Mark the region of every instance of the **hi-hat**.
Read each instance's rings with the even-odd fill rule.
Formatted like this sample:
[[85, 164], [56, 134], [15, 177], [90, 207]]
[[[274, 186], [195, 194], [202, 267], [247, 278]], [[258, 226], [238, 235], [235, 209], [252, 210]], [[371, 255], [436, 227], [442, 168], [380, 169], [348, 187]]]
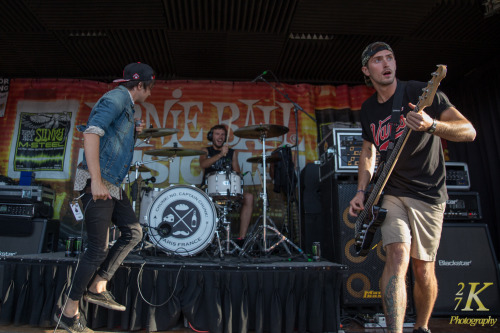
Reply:
[[[138, 168], [138, 172], [148, 172], [152, 171], [152, 170], [148, 168], [144, 165], [140, 165]], [[136, 171], [136, 165], [133, 165], [130, 167], [130, 171]]]
[[[263, 163], [263, 159], [262, 156], [254, 156], [247, 159], [247, 162], [253, 163], [257, 163], [261, 164]], [[270, 155], [267, 155], [266, 158], [266, 163], [274, 163], [279, 161], [280, 159], [279, 157]]]
[[262, 137], [271, 138], [280, 136], [287, 133], [289, 130], [287, 127], [279, 125], [269, 124], [263, 124], [259, 125], [253, 125], [240, 128], [234, 131], [234, 135], [238, 137], [250, 139], [259, 139]]
[[205, 155], [206, 153], [205, 151], [201, 150], [188, 149], [184, 148], [176, 147], [170, 147], [172, 148], [152, 149], [154, 150], [145, 151], [145, 154], [149, 155], [158, 156], [169, 156], [167, 157], [176, 156], [188, 156]]
[[180, 131], [178, 129], [168, 128], [146, 128], [142, 130], [142, 132], [137, 135], [137, 138], [141, 139], [150, 138], [154, 138], [172, 135]]

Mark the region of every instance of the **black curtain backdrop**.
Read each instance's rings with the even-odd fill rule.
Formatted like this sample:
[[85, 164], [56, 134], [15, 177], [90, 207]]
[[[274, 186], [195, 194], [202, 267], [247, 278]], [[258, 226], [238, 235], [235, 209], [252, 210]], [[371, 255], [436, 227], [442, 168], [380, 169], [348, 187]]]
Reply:
[[500, 217], [500, 128], [500, 64], [496, 62], [485, 66], [469, 74], [461, 81], [447, 85], [445, 91], [451, 101], [475, 126], [477, 133], [476, 140], [471, 143], [461, 143], [447, 142], [451, 161], [466, 162], [470, 171], [471, 190], [479, 193], [483, 217], [482, 223], [487, 223], [495, 249], [497, 258], [500, 258], [500, 229], [498, 225]]
[[[283, 262], [272, 264], [243, 264], [231, 266], [202, 263], [173, 263], [151, 259], [143, 268], [139, 261], [126, 263], [120, 267], [109, 284], [109, 288], [120, 303], [126, 306], [126, 312], [110, 311], [81, 301], [81, 310], [86, 316], [89, 327], [93, 329], [115, 329], [128, 332], [145, 329], [149, 332], [173, 329], [183, 317], [197, 330], [216, 332], [325, 332], [336, 332], [340, 327], [339, 306], [340, 274], [346, 267], [326, 262], [296, 264], [292, 262]], [[0, 324], [29, 325], [40, 327], [54, 327], [53, 316], [57, 308], [61, 306], [73, 276], [76, 260], [55, 257], [48, 260], [41, 254], [30, 259], [17, 260], [13, 257], [0, 261], [4, 269], [3, 284], [0, 291]]]

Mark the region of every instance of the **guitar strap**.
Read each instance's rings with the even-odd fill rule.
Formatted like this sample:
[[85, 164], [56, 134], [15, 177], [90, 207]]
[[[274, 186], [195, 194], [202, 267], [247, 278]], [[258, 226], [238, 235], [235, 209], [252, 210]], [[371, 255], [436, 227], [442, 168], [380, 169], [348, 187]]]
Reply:
[[395, 138], [396, 130], [400, 123], [400, 117], [402, 109], [402, 103], [403, 93], [405, 90], [406, 82], [398, 81], [397, 87], [394, 96], [391, 115], [390, 126], [390, 136], [389, 141], [388, 148], [385, 155], [385, 159], [387, 160], [391, 154], [395, 144]]

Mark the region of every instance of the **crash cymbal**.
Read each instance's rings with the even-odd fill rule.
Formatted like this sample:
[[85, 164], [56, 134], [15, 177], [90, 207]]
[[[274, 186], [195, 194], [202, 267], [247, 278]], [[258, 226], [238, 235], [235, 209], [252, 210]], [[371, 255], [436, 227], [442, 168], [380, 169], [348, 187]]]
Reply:
[[[152, 170], [148, 168], [144, 165], [140, 165], [138, 169], [139, 172], [149, 172]], [[130, 167], [130, 171], [136, 171], [136, 167], [137, 166], [133, 165]]]
[[149, 155], [158, 156], [188, 156], [205, 155], [206, 153], [205, 151], [201, 150], [188, 149], [184, 148], [174, 147], [170, 147], [172, 148], [152, 149], [154, 150], [145, 151], [145, 154]]
[[142, 132], [137, 135], [137, 138], [141, 139], [150, 138], [154, 138], [172, 135], [180, 131], [178, 129], [168, 128], [144, 128]]
[[287, 133], [289, 130], [287, 127], [279, 125], [267, 124], [263, 124], [259, 125], [253, 125], [240, 128], [234, 131], [234, 135], [238, 137], [250, 139], [260, 139], [263, 135], [267, 138], [277, 137]]
[[[263, 160], [262, 156], [254, 156], [247, 159], [247, 162], [253, 163], [257, 163], [262, 164]], [[267, 155], [266, 158], [266, 163], [274, 163], [279, 161], [280, 159], [279, 157], [270, 155]]]

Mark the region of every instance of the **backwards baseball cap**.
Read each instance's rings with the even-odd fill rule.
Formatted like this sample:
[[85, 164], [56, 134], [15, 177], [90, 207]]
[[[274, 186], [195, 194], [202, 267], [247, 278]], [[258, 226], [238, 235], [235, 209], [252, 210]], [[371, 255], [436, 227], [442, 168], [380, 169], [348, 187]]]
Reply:
[[123, 74], [123, 78], [117, 79], [112, 82], [143, 81], [149, 81], [155, 79], [155, 74], [152, 68], [148, 65], [140, 62], [135, 62], [137, 63], [132, 63], [127, 65], [124, 69]]
[[378, 41], [380, 42], [376, 42], [372, 43], [366, 47], [362, 53], [361, 59], [362, 65], [362, 66], [366, 66], [366, 65], [371, 57], [377, 53], [383, 50], [387, 50], [393, 53], [394, 54], [393, 50], [392, 49], [387, 43]]

